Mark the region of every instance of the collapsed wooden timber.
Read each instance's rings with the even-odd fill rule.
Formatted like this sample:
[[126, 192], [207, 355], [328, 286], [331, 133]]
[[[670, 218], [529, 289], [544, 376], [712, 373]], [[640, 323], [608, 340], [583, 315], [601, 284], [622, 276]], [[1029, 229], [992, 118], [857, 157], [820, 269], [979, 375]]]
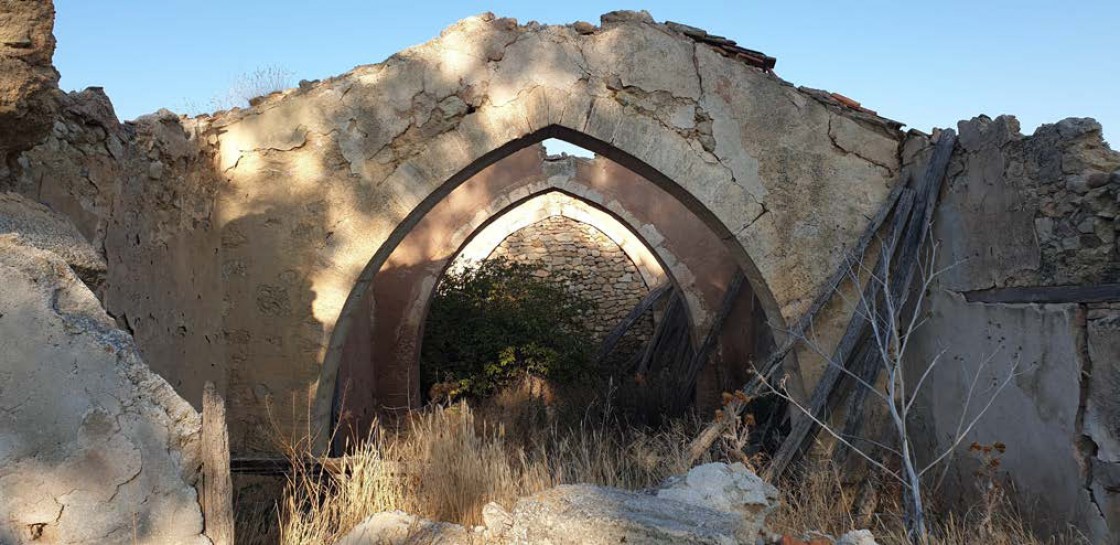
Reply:
[[723, 295], [720, 306], [701, 344], [693, 351], [687, 309], [682, 294], [671, 285], [662, 286], [653, 290], [637, 304], [619, 324], [606, 336], [597, 358], [598, 365], [604, 363], [628, 331], [648, 312], [652, 311], [662, 299], [669, 298], [662, 317], [657, 322], [650, 338], [624, 368], [638, 377], [664, 375], [673, 379], [672, 399], [668, 400], [670, 407], [684, 407], [690, 403], [699, 375], [710, 359], [711, 353], [745, 283], [745, 277], [741, 271], [736, 271]]
[[[888, 238], [882, 245], [875, 271], [882, 278], [890, 278], [889, 293], [899, 309], [904, 304], [917, 268], [919, 253], [925, 242], [938, 196], [956, 140], [955, 131], [945, 129], [940, 134], [923, 176], [917, 180], [902, 179], [891, 192], [860, 238], [823, 285], [810, 306], [788, 332], [783, 342], [766, 361], [755, 368], [756, 374], [741, 390], [744, 396], [735, 396], [723, 409], [720, 416], [700, 433], [690, 447], [690, 458], [694, 462], [710, 449], [727, 424], [739, 416], [747, 405], [741, 400], [754, 398], [772, 384], [783, 360], [798, 343], [806, 338], [816, 316], [864, 257], [872, 240], [876, 238], [886, 219], [894, 215]], [[838, 388], [845, 373], [858, 373], [873, 383], [881, 366], [876, 351], [866, 348], [871, 339], [868, 317], [856, 312], [805, 407], [812, 417], [795, 419], [793, 428], [768, 467], [768, 477], [775, 480], [805, 450], [818, 430], [816, 422], [825, 417], [825, 412], [839, 403]], [[876, 301], [882, 296], [882, 284], [871, 280], [863, 292], [864, 301]]]
[[657, 305], [662, 299], [673, 291], [673, 285], [667, 283], [652, 290], [629, 312], [627, 316], [608, 333], [601, 345], [599, 352], [596, 358], [596, 364], [602, 364], [613, 351], [625, 335], [638, 320]]

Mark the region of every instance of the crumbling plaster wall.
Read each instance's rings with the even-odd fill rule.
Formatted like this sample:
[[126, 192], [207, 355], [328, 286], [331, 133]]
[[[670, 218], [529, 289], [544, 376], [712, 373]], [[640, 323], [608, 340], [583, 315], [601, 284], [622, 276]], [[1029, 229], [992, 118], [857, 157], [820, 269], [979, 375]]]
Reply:
[[42, 138], [51, 126], [57, 107], [55, 100], [59, 75], [51, 63], [56, 42], [53, 34], [54, 10], [53, 1], [1, 0], [0, 5], [0, 106], [0, 178], [4, 178], [8, 171], [12, 155], [31, 147]]
[[[1102, 544], [1120, 534], [1120, 409], [1115, 401], [1120, 398], [1120, 339], [1118, 302], [1087, 300], [1066, 288], [1116, 284], [1120, 270], [1117, 248], [1117, 206], [1120, 201], [1120, 155], [1103, 143], [1100, 126], [1092, 119], [1068, 119], [1038, 128], [1032, 136], [1023, 136], [1013, 116], [981, 117], [959, 124], [960, 135], [933, 230], [938, 245], [937, 268], [944, 268], [928, 298], [929, 320], [920, 331], [910, 363], [912, 372], [919, 373], [940, 354], [939, 363], [921, 392], [929, 452], [940, 452], [955, 436], [973, 379], [979, 373], [978, 387], [967, 409], [971, 418], [985, 405], [998, 384], [1011, 373], [1017, 373], [963, 444], [1003, 442], [1008, 446], [1001, 469], [1040, 524], [1056, 530], [1072, 522]], [[962, 451], [953, 464], [948, 488], [958, 495], [975, 498], [975, 461]], [[1033, 303], [1044, 293], [1053, 304]]]
[[[714, 315], [739, 266], [724, 242], [681, 202], [649, 180], [608, 159], [547, 158], [540, 146], [530, 146], [499, 160], [456, 187], [434, 206], [396, 246], [361, 299], [361, 312], [354, 314], [356, 324], [346, 336], [337, 384], [337, 413], [345, 416], [342, 428], [363, 431], [380, 411], [393, 410], [418, 403], [421, 398], [418, 386], [420, 340], [432, 292], [445, 268], [457, 255], [486, 256], [521, 221], [548, 213], [550, 197], [567, 199], [558, 212], [588, 221], [613, 237], [657, 285], [670, 280], [684, 297], [697, 342], [707, 333]], [[752, 288], [744, 285], [711, 361], [699, 379], [698, 399], [718, 402], [719, 394], [743, 384], [751, 356], [758, 357], [770, 346], [769, 329]], [[257, 369], [263, 379], [271, 369]]]
[[0, 542], [14, 544], [208, 544], [194, 486], [199, 478], [199, 415], [141, 360], [131, 336], [117, 328], [88, 287], [104, 274], [104, 263], [73, 226], [43, 206], [12, 194], [0, 194], [0, 349]]
[[111, 103], [100, 89], [95, 88], [57, 96], [59, 113], [46, 137], [37, 145], [15, 157], [9, 178], [0, 180], [0, 189], [15, 191], [66, 215], [109, 263], [109, 272], [98, 294], [108, 312], [134, 336], [146, 360], [186, 398], [199, 407], [203, 383], [209, 379], [222, 387], [227, 379], [220, 279], [223, 272], [217, 257], [222, 235], [213, 225], [221, 181], [212, 165], [213, 152], [191, 140], [179, 118], [165, 111], [122, 124], [117, 119]]
[[58, 75], [51, 64], [54, 5], [51, 1], [0, 0], [0, 431], [0, 542], [15, 544], [208, 544], [194, 486], [198, 478], [199, 415], [164, 380], [145, 365], [130, 334], [118, 329], [95, 296], [110, 291], [103, 243], [125, 162], [123, 131], [103, 94], [96, 90], [67, 95], [57, 89]]
[[[284, 347], [291, 380], [276, 380], [276, 392], [302, 391], [325, 359], [324, 384], [334, 370], [323, 340], [334, 334], [349, 294], [363, 292], [363, 270], [397, 226], [415, 221], [417, 209], [448, 180], [494, 149], [553, 125], [596, 139], [585, 147], [608, 146], [637, 159], [679, 184], [676, 193], [698, 207], [713, 226], [730, 235], [753, 261], [744, 265], [772, 311], [788, 319], [803, 308], [886, 194], [898, 168], [899, 134], [889, 124], [848, 114], [747, 65], [728, 58], [636, 13], [605, 16], [603, 28], [578, 31], [573, 27], [526, 25], [487, 16], [467, 19], [446, 30], [439, 39], [397, 54], [386, 62], [262, 102], [251, 110], [220, 116], [208, 122], [220, 142], [220, 166], [233, 190], [218, 212], [221, 225], [237, 222], [255, 234], [253, 248], [266, 248], [285, 257], [263, 261], [225, 248], [224, 259], [242, 259], [248, 281], [261, 284], [289, 305], [245, 306], [248, 296], [231, 297], [226, 320], [246, 325], [256, 354], [271, 348], [263, 343], [282, 324], [303, 323], [306, 330], [292, 331], [298, 354]], [[319, 388], [315, 415], [325, 422], [328, 392]], [[293, 270], [295, 285], [284, 286], [278, 272]], [[266, 288], [245, 286], [246, 296]], [[246, 220], [247, 210], [261, 216]]]
[[[149, 363], [195, 404], [206, 378], [226, 386], [231, 414], [268, 428], [269, 409], [298, 429], [310, 400], [316, 427], [329, 421], [331, 391], [340, 343], [370, 279], [384, 242], [401, 236], [445, 189], [442, 184], [488, 163], [487, 154], [523, 137], [571, 136], [590, 148], [624, 157], [668, 188], [730, 241], [770, 317], [785, 320], [797, 317], [889, 190], [899, 169], [897, 124], [788, 83], [636, 12], [606, 14], [601, 27], [524, 25], [487, 15], [456, 23], [435, 40], [335, 78], [253, 102], [254, 107], [186, 121], [160, 114], [100, 131], [97, 120], [69, 110], [48, 140], [21, 158], [18, 188], [78, 218], [79, 227], [97, 243], [100, 231], [110, 270], [104, 300], [109, 311], [133, 331]], [[106, 187], [80, 169], [86, 156], [73, 153], [73, 141], [85, 141], [91, 153], [126, 156]], [[127, 136], [119, 150], [114, 135], [120, 130]]]

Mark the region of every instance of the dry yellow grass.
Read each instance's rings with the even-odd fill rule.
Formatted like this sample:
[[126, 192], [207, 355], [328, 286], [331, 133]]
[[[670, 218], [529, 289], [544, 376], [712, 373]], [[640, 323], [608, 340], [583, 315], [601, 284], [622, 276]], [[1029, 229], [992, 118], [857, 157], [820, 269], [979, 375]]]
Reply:
[[[341, 461], [340, 470], [330, 475], [307, 472], [297, 463], [278, 507], [279, 535], [263, 530], [264, 524], [242, 524], [243, 529], [254, 528], [252, 535], [240, 535], [239, 542], [291, 545], [330, 545], [373, 512], [398, 509], [432, 519], [472, 525], [480, 523], [481, 507], [494, 500], [508, 508], [520, 497], [564, 483], [584, 482], [630, 489], [654, 487], [670, 475], [686, 471], [687, 450], [691, 435], [683, 424], [656, 432], [621, 429], [617, 426], [585, 421], [575, 428], [521, 426], [517, 433], [482, 421], [469, 406], [462, 404], [447, 408], [438, 407], [414, 413], [398, 432], [377, 428], [370, 439]], [[836, 472], [825, 469], [804, 472], [803, 479], [782, 485], [783, 505], [770, 520], [773, 531], [799, 536], [818, 532], [836, 536], [853, 529], [870, 528], [882, 545], [907, 544], [899, 508], [889, 500], [878, 502], [875, 513], [853, 514], [854, 492], [841, 485]], [[1034, 536], [1015, 513], [1002, 504], [986, 523], [978, 517], [959, 518], [932, 516], [930, 545], [1052, 545], [1082, 543], [1073, 534], [1047, 540]], [[298, 445], [289, 452], [293, 459], [303, 459], [309, 452]], [[883, 490], [884, 497], [897, 497]]]
[[[285, 545], [330, 544], [373, 512], [398, 509], [433, 519], [472, 525], [481, 523], [481, 508], [492, 500], [510, 508], [518, 498], [564, 483], [583, 482], [632, 489], [651, 487], [685, 468], [688, 437], [680, 426], [654, 433], [605, 431], [612, 428], [586, 426], [574, 429], [546, 426], [510, 442], [504, 427], [477, 421], [471, 407], [461, 404], [448, 408], [438, 407], [415, 413], [398, 433], [379, 429], [350, 455], [344, 458], [334, 475], [315, 474], [297, 469], [290, 478], [280, 509], [280, 542]], [[297, 447], [290, 452], [295, 460], [308, 454]]]
[[[890, 483], [866, 483], [862, 489], [843, 485], [839, 472], [827, 462], [819, 462], [810, 469], [802, 472], [797, 480], [781, 484], [782, 505], [769, 520], [772, 531], [798, 536], [815, 533], [837, 536], [854, 529], [870, 529], [880, 545], [910, 545], [904, 526], [904, 517], [897, 486]], [[931, 530], [926, 545], [1086, 545], [1089, 541], [1072, 530], [1060, 535], [1044, 538], [1037, 535], [1029, 528], [1020, 513], [1001, 495], [986, 509], [975, 510], [967, 515], [929, 513]], [[859, 497], [862, 492], [875, 498]], [[862, 511], [860, 505], [869, 507]]]

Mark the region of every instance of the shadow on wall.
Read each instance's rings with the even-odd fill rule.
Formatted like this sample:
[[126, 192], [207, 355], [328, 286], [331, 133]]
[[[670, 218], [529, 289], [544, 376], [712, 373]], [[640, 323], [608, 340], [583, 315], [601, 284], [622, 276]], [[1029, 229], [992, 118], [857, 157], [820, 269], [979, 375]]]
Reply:
[[[311, 418], [317, 430], [328, 428], [342, 348], [356, 314], [370, 310], [360, 300], [395, 246], [455, 187], [500, 159], [545, 138], [561, 138], [616, 161], [664, 190], [717, 236], [750, 279], [769, 318], [778, 322], [830, 271], [828, 261], [806, 257], [847, 245], [863, 227], [866, 214], [886, 192], [896, 159], [899, 135], [886, 123], [827, 104], [638, 13], [615, 13], [603, 18], [603, 26], [585, 34], [572, 28], [525, 25], [487, 15], [456, 23], [435, 40], [344, 75], [257, 101], [252, 108], [192, 121], [191, 134], [213, 146], [217, 173], [223, 180], [215, 222], [225, 240], [227, 225], [244, 232], [242, 246], [220, 248], [224, 333], [241, 344], [227, 358], [232, 417], [238, 420], [252, 402], [254, 426], [270, 417], [260, 397], [291, 407], [304, 404], [309, 389], [316, 392]], [[795, 232], [811, 244], [794, 255], [779, 251]], [[844, 150], [834, 149], [827, 132], [832, 125], [843, 129]], [[288, 301], [288, 315], [282, 304], [257, 306], [257, 299]], [[318, 349], [298, 346], [318, 335]], [[748, 248], [764, 267], [762, 272], [747, 254]]]
[[324, 247], [329, 235], [323, 225], [306, 221], [317, 214], [307, 213], [316, 203], [271, 206], [266, 211], [243, 216], [224, 225], [222, 229], [222, 274], [225, 287], [225, 334], [228, 356], [228, 395], [232, 451], [238, 452], [274, 452], [308, 435], [309, 388], [317, 379], [321, 347], [324, 342], [324, 325], [316, 318], [313, 309], [316, 296], [310, 280], [301, 272], [314, 257], [297, 251], [279, 233], [287, 233], [295, 239], [308, 241], [310, 247]]

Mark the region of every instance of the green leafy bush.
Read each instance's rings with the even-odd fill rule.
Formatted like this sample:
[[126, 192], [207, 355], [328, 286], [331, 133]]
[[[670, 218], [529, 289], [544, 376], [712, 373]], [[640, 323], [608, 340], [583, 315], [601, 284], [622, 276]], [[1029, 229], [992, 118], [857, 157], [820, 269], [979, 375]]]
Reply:
[[503, 259], [492, 259], [462, 272], [449, 272], [442, 280], [433, 299], [425, 328], [421, 357], [423, 391], [436, 401], [462, 396], [483, 398], [526, 374], [545, 378], [557, 384], [568, 384], [592, 375], [590, 357], [596, 347], [585, 325], [585, 316], [594, 309], [591, 302], [569, 291], [565, 286], [574, 279], [555, 275], [541, 278], [533, 274], [537, 268]]

